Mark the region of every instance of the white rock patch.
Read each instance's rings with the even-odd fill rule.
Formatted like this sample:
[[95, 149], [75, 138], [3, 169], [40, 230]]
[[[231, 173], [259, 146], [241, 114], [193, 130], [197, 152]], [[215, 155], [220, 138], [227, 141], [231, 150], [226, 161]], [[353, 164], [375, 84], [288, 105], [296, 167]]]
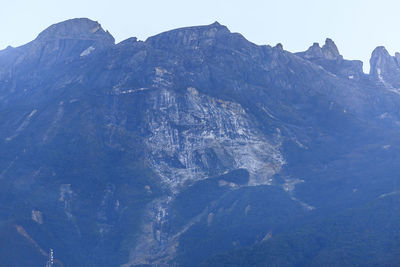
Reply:
[[91, 46], [89, 47], [83, 51], [80, 55], [81, 57], [88, 56], [91, 52], [95, 50], [95, 47]]
[[[285, 161], [279, 150], [281, 144], [279, 138], [273, 137], [269, 140], [255, 129], [242, 107], [238, 104], [202, 95], [194, 88], [188, 88], [185, 94], [180, 96], [166, 89], [161, 89], [154, 92], [150, 99], [152, 108], [148, 112], [148, 129], [150, 133], [146, 141], [149, 151], [147, 157], [153, 168], [173, 191], [179, 191], [179, 187], [190, 181], [200, 180], [212, 175], [222, 174], [227, 171], [242, 168], [247, 169], [251, 176], [249, 185], [270, 184], [275, 173], [279, 172]], [[216, 173], [210, 173], [210, 170], [217, 170]]]

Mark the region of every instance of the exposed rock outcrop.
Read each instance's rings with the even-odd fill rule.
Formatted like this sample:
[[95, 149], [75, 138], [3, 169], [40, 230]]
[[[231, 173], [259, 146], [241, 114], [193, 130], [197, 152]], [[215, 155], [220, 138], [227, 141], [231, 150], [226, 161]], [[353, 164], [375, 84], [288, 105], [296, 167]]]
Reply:
[[319, 65], [328, 71], [336, 75], [352, 80], [356, 80], [365, 79], [366, 77], [363, 72], [362, 68], [363, 64], [361, 61], [355, 60], [344, 60], [342, 55], [340, 55], [339, 51], [335, 43], [329, 38], [327, 38], [324, 45], [321, 48], [318, 43], [314, 43], [307, 51], [298, 53], [296, 54], [314, 63]]

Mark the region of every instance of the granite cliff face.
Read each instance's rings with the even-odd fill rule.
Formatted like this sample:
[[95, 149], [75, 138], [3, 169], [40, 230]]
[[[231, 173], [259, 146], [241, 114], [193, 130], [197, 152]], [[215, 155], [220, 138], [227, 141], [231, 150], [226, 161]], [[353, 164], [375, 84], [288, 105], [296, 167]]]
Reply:
[[372, 56], [370, 60], [371, 67], [370, 72], [371, 77], [376, 81], [382, 85], [387, 89], [393, 92], [399, 93], [398, 88], [400, 85], [399, 75], [400, 73], [400, 54], [396, 52], [395, 56], [391, 56], [386, 49], [382, 45], [373, 51]]
[[[133, 37], [115, 45], [113, 37], [96, 22], [86, 19], [73, 19], [50, 26], [31, 42], [23, 46], [0, 51], [0, 205], [0, 231], [5, 237], [1, 242], [0, 260], [9, 266], [44, 266], [52, 250], [55, 256], [54, 266], [137, 266], [256, 265], [263, 265], [267, 262], [290, 265], [330, 264], [349, 255], [338, 247], [355, 238], [337, 228], [326, 230], [318, 225], [339, 225], [345, 221], [350, 225], [368, 215], [375, 216], [376, 210], [364, 203], [373, 203], [382, 208], [382, 217], [392, 213], [397, 195], [397, 164], [400, 120], [399, 69], [398, 56], [391, 57], [382, 46], [372, 53], [370, 74], [363, 74], [362, 62], [345, 60], [332, 40], [328, 38], [322, 48], [316, 42], [307, 51], [294, 54], [284, 50], [282, 46], [257, 46], [217, 22], [209, 25], [172, 30], [140, 41]], [[391, 236], [382, 234], [380, 229], [363, 225], [351, 231], [369, 231], [361, 246], [355, 245], [361, 255], [376, 243], [388, 245], [387, 264], [396, 263], [397, 248]], [[297, 258], [275, 257], [273, 251], [282, 249], [281, 255], [297, 255], [302, 248], [296, 244], [300, 235], [309, 229], [321, 229], [318, 245], [308, 246], [312, 251]], [[388, 219], [388, 231], [397, 232], [396, 215]], [[340, 217], [351, 209], [356, 211], [354, 217]], [[334, 243], [328, 232], [339, 236]], [[377, 253], [372, 259], [381, 259]]]

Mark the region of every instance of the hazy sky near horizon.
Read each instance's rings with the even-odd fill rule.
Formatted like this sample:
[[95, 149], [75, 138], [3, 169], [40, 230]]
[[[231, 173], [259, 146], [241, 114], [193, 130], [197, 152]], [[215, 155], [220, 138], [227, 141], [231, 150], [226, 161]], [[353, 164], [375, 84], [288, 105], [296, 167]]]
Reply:
[[362, 60], [367, 70], [371, 53], [376, 46], [382, 45], [386, 47], [391, 54], [400, 50], [400, 1], [390, 0], [373, 1], [369, 0], [338, 0], [334, 1], [306, 0], [301, 1], [291, 0], [246, 0], [204, 0], [200, 1], [178, 0], [150, 0], [146, 1], [126, 0], [116, 0], [112, 1], [102, 0], [70, 0], [66, 1], [54, 0], [0, 0], [0, 50], [8, 46], [18, 46], [33, 40], [40, 32], [52, 24], [71, 18], [86, 17], [101, 23], [104, 29], [109, 30], [118, 42], [130, 37], [137, 37], [142, 40], [161, 32], [180, 27], [209, 24], [217, 21], [225, 25], [233, 32], [238, 32], [254, 43], [274, 45], [279, 42], [283, 44], [285, 50], [293, 52], [304, 51], [314, 42], [318, 42], [322, 45], [327, 37], [332, 38], [345, 58]]

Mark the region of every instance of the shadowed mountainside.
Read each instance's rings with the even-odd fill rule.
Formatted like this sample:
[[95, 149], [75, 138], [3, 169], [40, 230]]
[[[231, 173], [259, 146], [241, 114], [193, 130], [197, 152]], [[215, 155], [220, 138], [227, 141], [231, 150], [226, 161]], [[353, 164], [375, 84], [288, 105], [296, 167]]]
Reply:
[[257, 46], [219, 23], [173, 30], [139, 41], [133, 37], [115, 45], [114, 38], [97, 23], [88, 19], [73, 19], [50, 26], [31, 42], [23, 46], [0, 51], [0, 230], [4, 238], [0, 242], [0, 261], [8, 266], [45, 266], [50, 249], [54, 250], [55, 266], [238, 266], [319, 266], [323, 265], [360, 266], [379, 264], [394, 265], [399, 264], [398, 229], [398, 161], [400, 145], [400, 103], [399, 88], [400, 66], [397, 53], [393, 58], [382, 46], [372, 52], [370, 75], [362, 73], [362, 62], [344, 60], [331, 38], [321, 47], [316, 42], [307, 51], [295, 54], [284, 50], [282, 46]]

